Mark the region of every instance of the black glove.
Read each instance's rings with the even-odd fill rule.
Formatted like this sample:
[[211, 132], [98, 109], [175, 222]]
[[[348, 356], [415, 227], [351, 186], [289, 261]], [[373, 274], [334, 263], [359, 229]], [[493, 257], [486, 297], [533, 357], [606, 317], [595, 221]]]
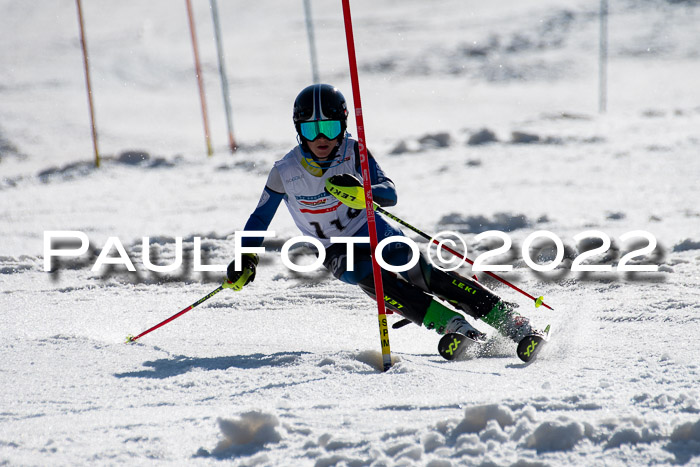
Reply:
[[363, 186], [362, 182], [355, 176], [351, 174], [340, 174], [329, 177], [328, 181], [334, 185], [342, 187], [351, 187], [355, 186], [359, 187]]
[[241, 255], [241, 264], [240, 271], [236, 270], [235, 260], [230, 263], [227, 269], [227, 275], [228, 283], [224, 282], [224, 287], [236, 290], [241, 290], [246, 285], [254, 280], [256, 273], [256, 268], [259, 261], [258, 255], [253, 253], [245, 253]]

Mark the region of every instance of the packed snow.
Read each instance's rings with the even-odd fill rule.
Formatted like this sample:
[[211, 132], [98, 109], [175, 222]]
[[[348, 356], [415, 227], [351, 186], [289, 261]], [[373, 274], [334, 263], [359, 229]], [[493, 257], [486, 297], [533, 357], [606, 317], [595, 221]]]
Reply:
[[[388, 211], [427, 232], [456, 231], [466, 239], [471, 257], [501, 246], [499, 241], [473, 241], [475, 234], [498, 229], [512, 238], [511, 250], [490, 262], [515, 266], [502, 276], [555, 308], [552, 312], [479, 272], [476, 276], [540, 326], [552, 325], [551, 341], [531, 365], [516, 358], [515, 345], [477, 321], [490, 340], [463, 360], [447, 362], [437, 354], [438, 335], [413, 325], [390, 331], [393, 367], [382, 373], [375, 303], [358, 289], [338, 282], [322, 271], [298, 274], [280, 262], [281, 244], [299, 234], [284, 207], [279, 209], [254, 282], [240, 292], [222, 291], [193, 310], [129, 345], [124, 341], [187, 307], [222, 284], [223, 272], [194, 272], [197, 251], [203, 264], [225, 266], [234, 256], [234, 237], [256, 205], [270, 167], [296, 143], [290, 112], [295, 95], [312, 80], [302, 2], [219, 1], [238, 153], [229, 154], [209, 1], [193, 0], [215, 154], [207, 158], [185, 2], [92, 0], [83, 2], [102, 164], [95, 169], [75, 1], [23, 2], [0, 0], [0, 323], [0, 464], [14, 465], [190, 465], [431, 466], [700, 465], [700, 158], [700, 6], [693, 0], [623, 0], [611, 2], [607, 113], [598, 113], [598, 2], [551, 0], [477, 2], [351, 1], [368, 147], [397, 186], [400, 203]], [[340, 2], [311, 2], [322, 79], [339, 87], [353, 106]], [[554, 271], [538, 273], [524, 263], [520, 246], [537, 230], [549, 230], [564, 241], [564, 259]], [[86, 254], [51, 260], [52, 272], [44, 272], [44, 238], [47, 231], [81, 231], [90, 239]], [[627, 263], [659, 266], [656, 272], [618, 272], [621, 257], [648, 244], [641, 236], [623, 240], [625, 233], [643, 230], [657, 239], [656, 249]], [[612, 246], [587, 262], [613, 266], [610, 272], [572, 272], [577, 255], [603, 244], [597, 235], [573, 236], [594, 230], [609, 236]], [[121, 242], [136, 272], [118, 264], [91, 270], [111, 236]], [[533, 245], [531, 256], [542, 265], [556, 257], [552, 242]], [[173, 272], [152, 272], [144, 264], [170, 265], [181, 252], [183, 265]], [[315, 259], [311, 249], [296, 248], [292, 255], [299, 264]], [[74, 240], [55, 247], [76, 248]]]

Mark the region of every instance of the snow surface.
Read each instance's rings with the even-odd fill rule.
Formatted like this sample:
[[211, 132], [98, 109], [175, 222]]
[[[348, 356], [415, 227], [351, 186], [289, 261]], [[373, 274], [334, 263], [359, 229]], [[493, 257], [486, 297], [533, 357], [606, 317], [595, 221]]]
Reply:
[[[597, 114], [597, 2], [540, 0], [490, 2], [352, 1], [368, 145], [399, 188], [400, 200], [392, 212], [426, 231], [459, 230], [467, 239], [487, 227], [510, 232], [514, 253], [496, 259], [516, 266], [505, 277], [535, 295], [542, 295], [555, 310], [535, 309], [522, 295], [479, 276], [540, 326], [553, 325], [553, 339], [535, 363], [526, 366], [516, 358], [514, 346], [480, 323], [491, 342], [476, 358], [447, 363], [436, 354], [437, 335], [412, 325], [390, 333], [395, 366], [387, 373], [380, 372], [375, 304], [358, 290], [319, 273], [295, 274], [280, 263], [280, 245], [298, 233], [283, 207], [270, 227], [276, 231], [253, 284], [240, 292], [223, 291], [199, 307], [129, 346], [124, 336], [139, 333], [189, 305], [221, 284], [221, 273], [192, 273], [193, 239], [200, 236], [205, 263], [226, 265], [233, 255], [233, 231], [241, 229], [256, 204], [270, 166], [295, 143], [290, 104], [311, 77], [302, 2], [219, 2], [239, 153], [229, 155], [208, 1], [194, 1], [215, 155], [206, 157], [184, 2], [91, 0], [84, 5], [103, 167], [94, 169], [75, 3], [68, 0], [29, 2], [0, 0], [0, 322], [0, 464], [43, 465], [93, 464], [292, 465], [700, 465], [700, 86], [700, 9], [696, 1], [628, 0], [611, 2], [608, 113]], [[613, 265], [634, 246], [619, 239], [626, 232], [645, 229], [658, 239], [658, 247], [645, 261], [659, 265], [659, 273], [573, 273], [568, 269], [578, 250], [572, 236], [592, 228], [608, 234], [614, 247], [598, 261]], [[351, 96], [340, 2], [313, 2], [322, 78]], [[566, 244], [566, 260], [554, 272], [537, 274], [522, 263], [519, 247], [530, 233], [543, 228], [556, 233]], [[56, 273], [43, 271], [43, 237], [48, 230], [80, 230], [90, 236], [90, 254], [56, 262]], [[94, 273], [89, 270], [110, 236], [120, 238], [139, 272], [130, 274], [120, 265]], [[185, 264], [178, 273], [154, 274], [143, 267], [141, 238], [151, 237], [150, 258], [164, 265], [175, 259], [175, 237], [184, 238]], [[472, 253], [486, 251], [488, 245], [471, 243]], [[545, 245], [539, 260], [552, 257]]]

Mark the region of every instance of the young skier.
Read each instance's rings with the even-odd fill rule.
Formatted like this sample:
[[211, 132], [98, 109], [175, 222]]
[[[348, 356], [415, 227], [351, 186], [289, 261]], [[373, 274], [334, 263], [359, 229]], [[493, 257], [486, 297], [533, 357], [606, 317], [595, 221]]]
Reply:
[[[375, 296], [369, 243], [331, 243], [331, 237], [369, 237], [365, 212], [344, 205], [325, 190], [326, 180], [337, 186], [362, 185], [358, 143], [346, 133], [347, 113], [346, 101], [339, 90], [328, 84], [316, 84], [301, 90], [294, 103], [293, 118], [300, 143], [273, 165], [257, 207], [248, 220], [244, 229], [262, 231], [267, 229], [283, 198], [295, 223], [304, 235], [317, 238], [326, 249], [325, 267], [339, 280], [358, 286], [370, 296]], [[476, 282], [452, 272], [446, 272], [434, 267], [421, 256], [416, 266], [399, 276], [386, 270], [382, 272], [385, 301], [388, 308], [415, 323], [435, 330], [440, 334], [455, 332], [476, 339], [482, 339], [486, 336], [473, 327], [455, 308], [485, 322], [516, 342], [534, 332], [527, 319], [514, 312], [514, 305], [506, 302]], [[398, 200], [394, 185], [370, 154], [368, 158], [373, 198], [380, 206], [394, 206]], [[246, 253], [241, 256], [241, 264], [230, 263], [227, 270], [228, 286], [237, 290], [254, 280], [258, 259], [257, 255]], [[412, 250], [405, 243], [393, 242], [384, 249], [383, 258], [389, 264], [396, 266], [407, 264], [412, 257]], [[404, 234], [390, 224], [378, 213], [375, 217], [378, 239]], [[256, 247], [262, 244], [262, 237], [243, 237], [243, 247]], [[353, 248], [353, 269], [348, 266], [348, 248]]]

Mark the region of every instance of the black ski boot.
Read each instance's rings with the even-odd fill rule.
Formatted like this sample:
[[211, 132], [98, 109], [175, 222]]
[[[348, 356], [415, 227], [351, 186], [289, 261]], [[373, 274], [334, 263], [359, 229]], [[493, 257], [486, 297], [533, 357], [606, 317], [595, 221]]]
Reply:
[[528, 362], [535, 358], [540, 349], [545, 342], [549, 331], [549, 325], [544, 331], [538, 331], [531, 326], [529, 319], [514, 311], [517, 305], [509, 302], [499, 301], [493, 309], [487, 315], [482, 318], [485, 322], [495, 328], [502, 334], [511, 339], [518, 344], [517, 351], [518, 356], [523, 362]]

